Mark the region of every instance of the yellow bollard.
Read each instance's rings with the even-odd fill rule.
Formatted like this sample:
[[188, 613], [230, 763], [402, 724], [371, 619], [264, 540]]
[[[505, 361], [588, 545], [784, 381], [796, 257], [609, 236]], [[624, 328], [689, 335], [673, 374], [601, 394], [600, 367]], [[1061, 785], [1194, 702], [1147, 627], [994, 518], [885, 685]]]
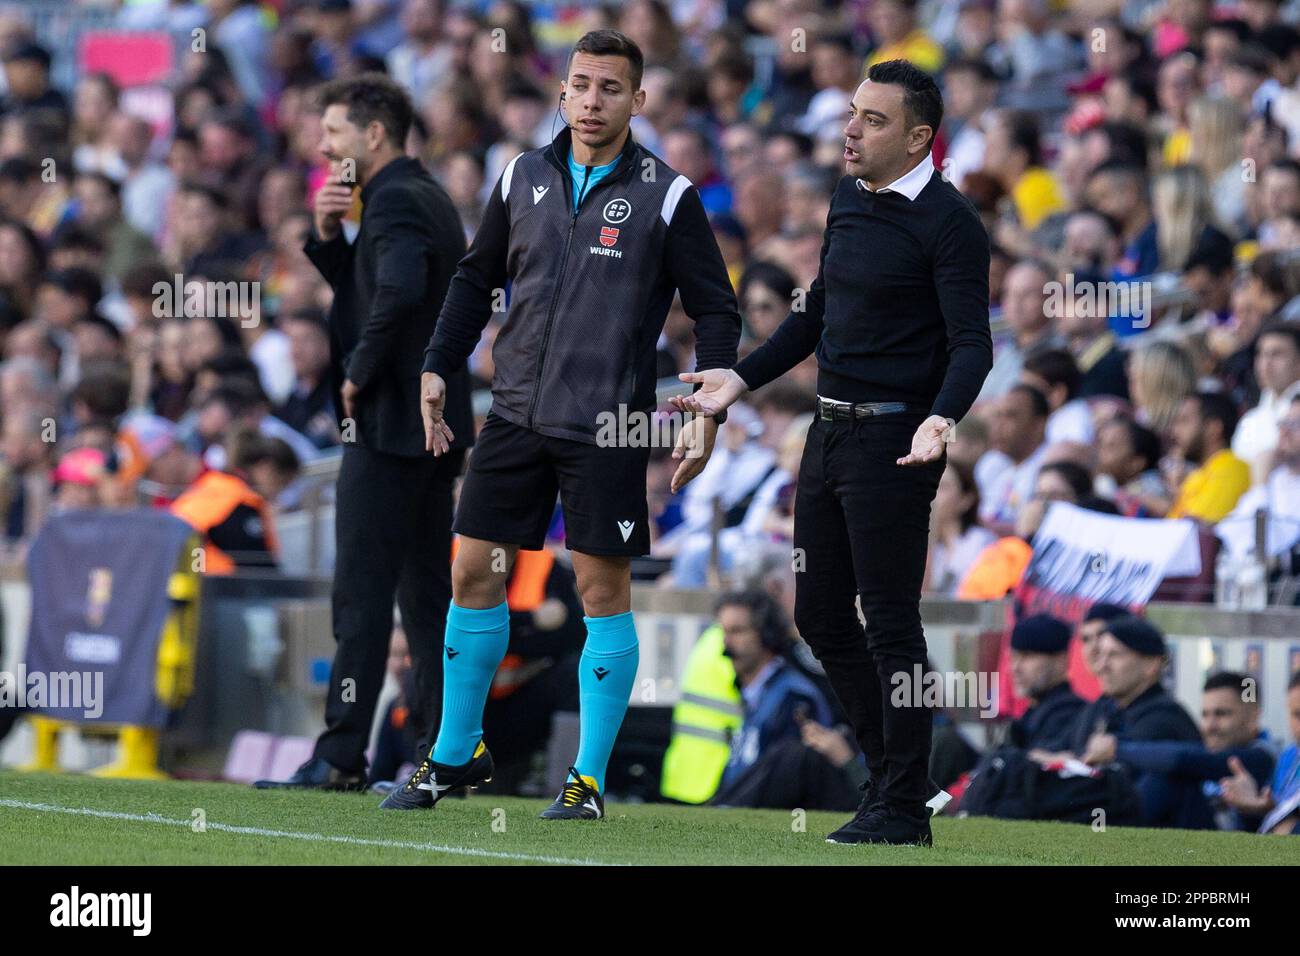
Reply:
[[118, 733], [118, 756], [113, 762], [89, 771], [89, 775], [104, 778], [159, 780], [169, 779], [168, 775], [158, 768], [160, 733], [158, 729], [123, 724]]
[[59, 747], [58, 736], [64, 725], [62, 721], [40, 716], [30, 716], [28, 720], [33, 729], [35, 736], [32, 759], [16, 769], [25, 772], [43, 772], [56, 773], [60, 771], [58, 755]]

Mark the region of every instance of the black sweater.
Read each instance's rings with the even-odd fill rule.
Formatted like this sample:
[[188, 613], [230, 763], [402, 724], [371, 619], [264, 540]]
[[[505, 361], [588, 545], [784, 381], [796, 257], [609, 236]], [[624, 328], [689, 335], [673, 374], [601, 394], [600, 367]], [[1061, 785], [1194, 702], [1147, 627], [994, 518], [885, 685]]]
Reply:
[[974, 401], [993, 362], [989, 320], [989, 238], [974, 208], [937, 170], [914, 201], [897, 192], [870, 193], [851, 175], [840, 180], [830, 207], [819, 272], [800, 311], [792, 311], [768, 340], [736, 366], [736, 372], [754, 389], [782, 375], [815, 350], [819, 366], [818, 391], [823, 397], [850, 402], [902, 401], [946, 418], [961, 419]]

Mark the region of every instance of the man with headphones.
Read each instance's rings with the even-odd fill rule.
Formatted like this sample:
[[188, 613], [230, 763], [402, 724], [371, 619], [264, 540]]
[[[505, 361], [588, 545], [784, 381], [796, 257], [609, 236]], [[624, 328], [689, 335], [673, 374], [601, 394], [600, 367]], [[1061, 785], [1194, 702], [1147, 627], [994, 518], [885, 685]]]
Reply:
[[731, 755], [713, 802], [739, 806], [741, 793], [748, 789], [743, 778], [761, 759], [782, 744], [801, 744], [801, 724], [809, 719], [824, 727], [833, 723], [830, 706], [815, 684], [786, 658], [793, 644], [791, 623], [772, 597], [759, 589], [726, 594], [717, 603], [716, 615], [724, 637], [724, 653], [733, 663], [744, 712], [743, 724], [731, 744]]
[[[443, 717], [435, 747], [405, 785], [394, 790], [382, 806], [394, 809], [430, 808], [449, 791], [482, 783], [492, 774], [492, 761], [482, 737], [482, 708], [509, 638], [505, 588], [517, 550], [542, 548], [558, 492], [588, 635], [579, 664], [581, 742], [569, 779], [543, 819], [588, 820], [604, 816], [603, 785], [607, 762], [628, 704], [637, 669], [638, 643], [630, 609], [630, 559], [650, 550], [645, 478], [651, 448], [629, 428], [626, 439], [610, 441], [602, 422], [652, 415], [656, 402], [656, 344], [676, 292], [695, 324], [697, 369], [728, 368], [735, 360], [741, 324], [728, 274], [696, 187], [631, 138], [630, 119], [644, 106], [642, 51], [622, 33], [603, 29], [582, 36], [570, 57], [559, 106], [567, 124], [552, 143], [512, 159], [494, 190], [473, 244], [458, 266], [425, 357], [422, 396], [427, 448], [439, 456], [454, 438], [443, 415], [447, 379], [463, 365], [510, 287], [503, 323], [494, 345], [493, 403], [477, 440], [461, 493], [454, 528], [460, 534], [446, 634]], [[704, 468], [721, 418], [699, 417], [682, 428], [672, 489], [677, 491]]]

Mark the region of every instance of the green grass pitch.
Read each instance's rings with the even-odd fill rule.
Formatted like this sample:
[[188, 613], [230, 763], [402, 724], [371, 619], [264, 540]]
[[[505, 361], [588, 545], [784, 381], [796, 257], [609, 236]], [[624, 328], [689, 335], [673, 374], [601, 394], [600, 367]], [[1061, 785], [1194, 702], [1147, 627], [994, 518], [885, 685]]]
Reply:
[[429, 864], [924, 865], [1080, 864], [1085, 865], [1295, 865], [1294, 841], [1243, 834], [1114, 828], [1099, 832], [1081, 825], [944, 818], [934, 824], [936, 847], [849, 847], [826, 844], [824, 838], [846, 815], [610, 803], [606, 821], [574, 823], [540, 821], [536, 816], [546, 801], [481, 795], [445, 800], [433, 812], [379, 812], [377, 795], [258, 791], [231, 784], [102, 780], [83, 776], [28, 774], [0, 771], [0, 857], [8, 864], [98, 865]]

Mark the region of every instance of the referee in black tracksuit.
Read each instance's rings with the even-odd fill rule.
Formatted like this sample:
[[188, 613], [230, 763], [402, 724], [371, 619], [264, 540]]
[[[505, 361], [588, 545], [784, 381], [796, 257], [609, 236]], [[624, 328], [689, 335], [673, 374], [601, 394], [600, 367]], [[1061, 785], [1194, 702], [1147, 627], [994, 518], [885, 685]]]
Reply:
[[[419, 401], [422, 355], [456, 266], [466, 247], [462, 223], [448, 195], [403, 148], [413, 113], [405, 92], [386, 77], [373, 74], [329, 84], [322, 92], [322, 153], [331, 160], [333, 172], [316, 196], [314, 232], [304, 249], [334, 291], [330, 322], [333, 375], [344, 443], [335, 501], [336, 552], [332, 610], [336, 648], [325, 709], [326, 728], [317, 741], [313, 756], [287, 781], [259, 781], [257, 787], [360, 788], [366, 783], [365, 752], [383, 680], [396, 600], [412, 656], [415, 692], [409, 700], [411, 726], [419, 746], [406, 757], [419, 761], [436, 731], [441, 690], [443, 636], [450, 595], [450, 541], [454, 483], [472, 436], [469, 384], [465, 371], [448, 378], [447, 417], [455, 422], [456, 445], [439, 458], [426, 451]], [[360, 185], [361, 227], [352, 243], [342, 234], [341, 219], [352, 206], [354, 187]]]
[[[682, 375], [704, 386], [678, 406], [711, 414], [782, 374], [815, 350], [819, 366], [817, 419], [809, 433], [799, 474], [795, 510], [796, 624], [822, 664], [855, 729], [872, 775], [860, 811], [828, 839], [842, 843], [930, 843], [928, 773], [933, 713], [912, 703], [913, 667], [926, 667], [926, 647], [919, 612], [931, 504], [946, 461], [945, 441], [974, 401], [992, 364], [988, 300], [989, 239], [973, 206], [934, 168], [929, 149], [942, 117], [942, 98], [932, 78], [905, 60], [875, 64], [852, 99], [844, 156], [847, 171], [832, 199], [818, 273], [802, 311], [792, 312], [771, 337], [732, 370]], [[901, 686], [907, 692], [904, 707], [890, 701]], [[860, 596], [866, 629], [859, 622], [854, 596]]]

